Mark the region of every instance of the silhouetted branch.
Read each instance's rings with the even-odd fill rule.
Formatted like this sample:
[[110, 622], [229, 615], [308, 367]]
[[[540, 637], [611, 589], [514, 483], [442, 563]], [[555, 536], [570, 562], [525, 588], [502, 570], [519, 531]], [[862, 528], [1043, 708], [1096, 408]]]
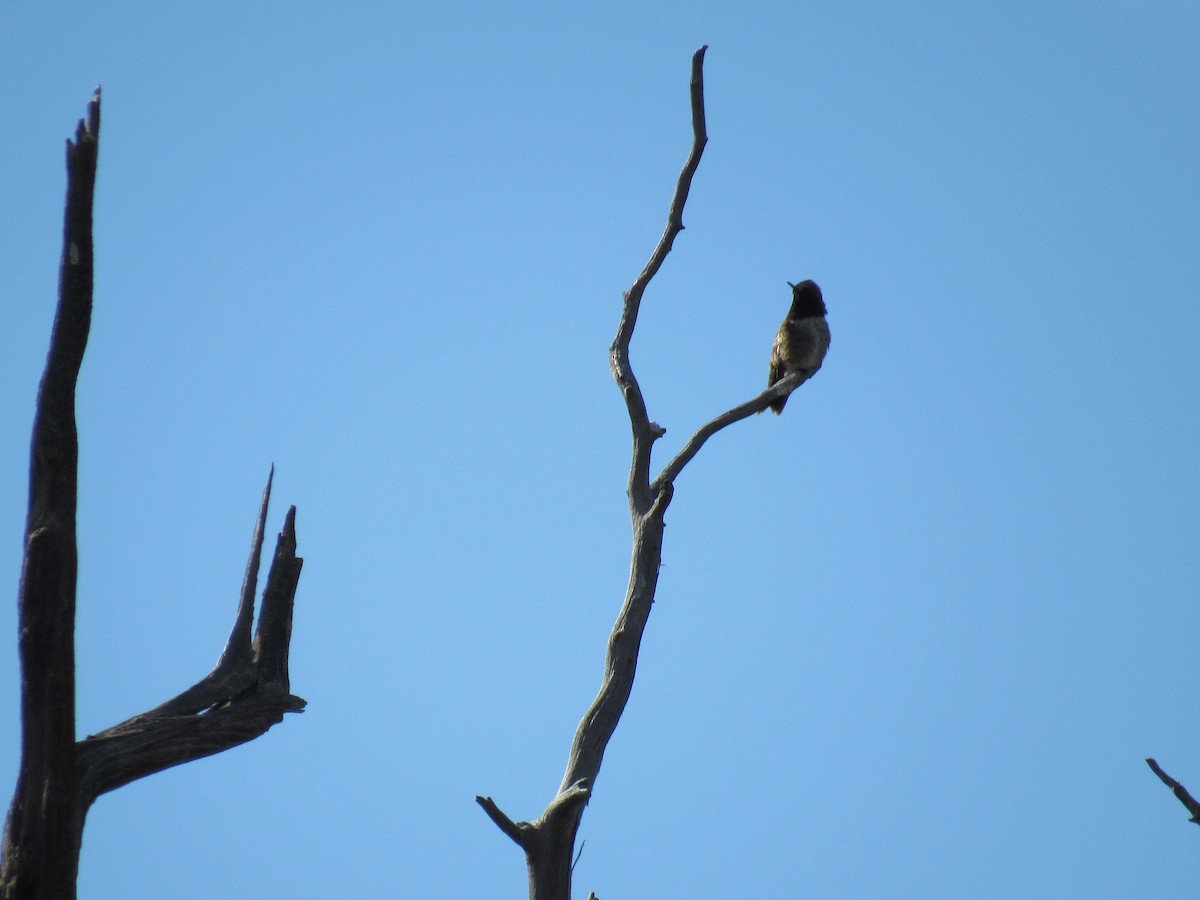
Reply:
[[693, 130], [692, 148], [679, 176], [670, 207], [667, 225], [647, 263], [625, 295], [617, 333], [610, 348], [610, 368], [625, 400], [632, 430], [632, 457], [627, 490], [633, 527], [633, 557], [625, 600], [609, 639], [601, 688], [577, 729], [560, 789], [536, 822], [514, 824], [486, 798], [476, 798], [494, 822], [525, 850], [529, 874], [530, 896], [534, 900], [568, 900], [570, 892], [574, 842], [581, 816], [599, 772], [606, 748], [625, 708], [632, 688], [641, 640], [654, 598], [661, 558], [664, 515], [673, 494], [673, 484], [660, 478], [652, 487], [649, 476], [652, 445], [665, 431], [649, 420], [644, 399], [630, 362], [629, 349], [644, 291], [665, 260], [677, 235], [683, 230], [683, 211], [707, 138], [704, 108], [703, 65], [706, 47], [701, 47], [692, 57], [690, 87]]
[[258, 669], [257, 686], [260, 691], [286, 695], [290, 692], [290, 678], [288, 669], [293, 619], [294, 600], [302, 567], [303, 560], [295, 555], [296, 547], [295, 523], [296, 507], [291, 505], [285, 519], [264, 591], [254, 642], [254, 654]]
[[[296, 556], [295, 507], [291, 507], [278, 539], [262, 602], [256, 635], [252, 647], [246, 626], [253, 612], [252, 600], [247, 612], [246, 595], [253, 597], [255, 577], [248, 569], [229, 642], [213, 672], [172, 700], [77, 743], [79, 791], [86, 805], [102, 794], [157, 771], [217, 753], [260, 736], [290, 712], [302, 712], [306, 701], [290, 694], [287, 666], [293, 604], [303, 560]], [[264, 523], [271, 482], [269, 477], [252, 542], [249, 566], [256, 567], [260, 556]]]
[[633, 553], [625, 598], [608, 641], [601, 687], [577, 728], [560, 788], [539, 819], [531, 823], [512, 823], [489, 798], [476, 798], [495, 823], [525, 850], [532, 900], [567, 900], [570, 895], [573, 846], [583, 810], [590, 797], [609, 742], [626, 707], [634, 681], [642, 637], [654, 599], [661, 562], [665, 513], [674, 494], [674, 480], [714, 433], [763, 409], [794, 391], [808, 376], [800, 372], [788, 375], [752, 399], [703, 424], [652, 482], [650, 472], [653, 444], [666, 432], [649, 418], [646, 403], [630, 360], [630, 346], [645, 290], [666, 259], [683, 227], [683, 212], [707, 139], [704, 99], [703, 68], [706, 46], [693, 54], [690, 85], [693, 137], [690, 152], [677, 181], [664, 231], [642, 271], [626, 291], [617, 333], [610, 347], [610, 368], [625, 401], [632, 431], [632, 454], [627, 489], [633, 534]]
[[264, 491], [252, 540], [252, 545], [233, 627], [224, 650], [215, 667], [205, 678], [174, 698], [142, 715], [162, 717], [195, 714], [211, 706], [219, 700], [236, 695], [250, 686], [253, 680], [252, 662], [254, 654], [251, 635], [257, 579], [261, 561], [261, 551], [265, 534], [265, 523], [273, 482], [274, 468], [272, 465]]
[[58, 303], [46, 366], [38, 394], [33, 431], [25, 556], [18, 598], [21, 671], [22, 750], [18, 783], [5, 825], [0, 873], [0, 900], [36, 898], [74, 899], [82, 832], [88, 808], [98, 795], [161, 769], [227, 749], [261, 735], [288, 712], [303, 710], [306, 701], [289, 694], [288, 659], [294, 598], [302, 563], [295, 553], [294, 507], [289, 510], [277, 543], [253, 644], [250, 629], [271, 481], [269, 477], [257, 520], [248, 567], [229, 640], [212, 672], [168, 703], [76, 743], [74, 636], [77, 570], [76, 523], [78, 447], [74, 409], [76, 385], [90, 328], [93, 278], [92, 220], [100, 115], [99, 88], [67, 147], [67, 193]]
[[5, 825], [0, 880], [0, 897], [74, 897], [83, 815], [76, 801], [74, 756], [75, 676], [74, 634], [77, 572], [76, 526], [78, 446], [75, 416], [75, 389], [90, 330], [93, 280], [92, 218], [100, 120], [100, 89], [96, 89], [72, 141], [67, 141], [67, 185], [58, 302], [45, 369], [38, 393], [31, 445], [30, 490], [25, 535], [25, 553], [18, 595], [19, 649], [21, 676], [21, 760], [18, 781]]
[[1168, 786], [1176, 797], [1187, 809], [1191, 814], [1189, 821], [1200, 825], [1200, 804], [1192, 796], [1185, 787], [1165, 772], [1152, 757], [1145, 759], [1148, 765], [1164, 784]]
[[680, 173], [670, 207], [666, 227], [648, 262], [624, 296], [623, 308], [616, 336], [610, 348], [610, 368], [625, 400], [632, 427], [633, 453], [628, 489], [630, 501], [638, 511], [643, 512], [654, 502], [649, 486], [650, 457], [653, 444], [665, 431], [649, 420], [643, 395], [630, 363], [629, 349], [644, 291], [667, 257], [677, 236], [684, 228], [682, 217], [692, 180], [697, 169], [707, 141], [703, 88], [703, 62], [707, 46], [702, 46], [692, 57], [690, 89], [693, 129], [693, 141], [690, 153]]
[[731, 424], [763, 411], [775, 400], [782, 396], [787, 396], [811, 376], [799, 371], [789, 374], [754, 398], [718, 416], [700, 428], [669, 463], [651, 485], [652, 489], [666, 483], [672, 483], [685, 466], [698, 452], [710, 436]]

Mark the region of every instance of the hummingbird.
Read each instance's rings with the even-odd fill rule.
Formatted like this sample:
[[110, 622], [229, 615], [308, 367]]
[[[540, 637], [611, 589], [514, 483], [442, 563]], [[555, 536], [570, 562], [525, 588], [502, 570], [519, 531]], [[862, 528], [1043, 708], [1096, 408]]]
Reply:
[[[826, 319], [826, 309], [819, 286], [810, 279], [796, 284], [788, 283], [793, 292], [791, 307], [775, 337], [770, 356], [768, 389], [793, 372], [803, 372], [805, 381], [820, 369], [832, 338]], [[785, 396], [771, 402], [770, 407], [777, 415], [782, 413], [787, 400]]]

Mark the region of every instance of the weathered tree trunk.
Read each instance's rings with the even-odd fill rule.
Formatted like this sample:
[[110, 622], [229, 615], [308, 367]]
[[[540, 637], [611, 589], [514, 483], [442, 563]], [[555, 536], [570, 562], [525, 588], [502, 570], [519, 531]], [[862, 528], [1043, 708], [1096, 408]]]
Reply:
[[305, 701], [289, 693], [288, 660], [293, 607], [302, 561], [295, 554], [294, 507], [289, 511], [275, 550], [255, 634], [251, 636], [256, 586], [271, 482], [269, 477], [259, 513], [246, 574], [231, 636], [214, 670], [193, 687], [159, 707], [81, 741], [75, 741], [75, 681], [74, 632], [77, 572], [76, 517], [78, 447], [74, 409], [76, 384], [90, 328], [93, 276], [92, 214], [100, 118], [99, 89], [67, 147], [68, 182], [59, 299], [46, 366], [38, 395], [31, 451], [30, 493], [24, 560], [18, 598], [22, 742], [18, 781], [5, 825], [0, 870], [0, 900], [72, 900], [75, 896], [82, 833], [87, 810], [98, 796], [148, 774], [232, 747], [262, 734], [287, 712], [302, 710]]
[[90, 328], [93, 272], [92, 214], [99, 131], [99, 94], [89, 102], [87, 119], [79, 123], [74, 141], [67, 142], [67, 188], [63, 249], [59, 277], [59, 300], [48, 358], [38, 396], [31, 446], [30, 496], [25, 535], [25, 554], [18, 596], [19, 651], [21, 674], [22, 759], [18, 783], [5, 828], [3, 865], [0, 869], [0, 890], [5, 898], [74, 897], [84, 813], [77, 802], [74, 744], [75, 719], [74, 626], [77, 571], [76, 518], [78, 445], [75, 418], [75, 388]]

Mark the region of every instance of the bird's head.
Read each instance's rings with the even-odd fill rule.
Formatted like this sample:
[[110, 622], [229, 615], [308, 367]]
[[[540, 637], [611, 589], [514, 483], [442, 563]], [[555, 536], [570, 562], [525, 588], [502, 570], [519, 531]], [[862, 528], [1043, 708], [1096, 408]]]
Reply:
[[805, 280], [796, 284], [788, 282], [793, 292], [791, 316], [822, 316], [826, 314], [826, 309], [821, 291], [818, 285], [812, 280]]

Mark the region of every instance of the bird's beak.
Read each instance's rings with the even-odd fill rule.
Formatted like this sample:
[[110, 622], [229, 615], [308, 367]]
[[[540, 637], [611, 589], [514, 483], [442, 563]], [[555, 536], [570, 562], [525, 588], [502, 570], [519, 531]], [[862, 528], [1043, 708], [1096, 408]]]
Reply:
[[796, 285], [790, 282], [787, 282], [788, 286], [794, 289], [795, 289]]

